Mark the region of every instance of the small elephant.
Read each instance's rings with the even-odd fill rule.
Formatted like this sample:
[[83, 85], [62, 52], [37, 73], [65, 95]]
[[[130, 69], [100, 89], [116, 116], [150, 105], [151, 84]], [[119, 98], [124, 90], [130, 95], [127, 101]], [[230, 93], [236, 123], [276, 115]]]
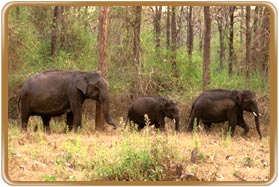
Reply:
[[59, 116], [66, 113], [66, 123], [71, 131], [74, 126], [76, 130], [78, 126], [81, 127], [82, 115], [82, 105], [85, 99], [91, 99], [100, 101], [100, 102], [103, 107], [103, 114], [106, 121], [116, 129], [116, 125], [109, 114], [110, 109], [109, 104], [109, 95], [108, 84], [99, 71], [86, 72], [76, 71], [51, 70], [40, 73], [31, 76], [22, 87], [18, 101], [18, 106], [21, 111], [21, 126], [22, 130], [26, 131], [29, 117], [34, 115], [41, 116], [45, 128], [48, 133], [50, 132], [49, 123], [52, 117]]
[[136, 124], [138, 125], [138, 130], [141, 130], [146, 125], [144, 115], [147, 114], [151, 125], [154, 124], [155, 128], [159, 128], [160, 130], [164, 130], [165, 128], [165, 122], [164, 118], [167, 117], [175, 120], [175, 130], [179, 132], [179, 111], [174, 101], [165, 99], [161, 97], [141, 97], [132, 103], [128, 111], [127, 123], [128, 121], [132, 121]]
[[234, 136], [235, 126], [237, 125], [241, 126], [244, 130], [244, 135], [248, 134], [249, 128], [245, 121], [243, 117], [243, 110], [253, 113], [255, 117], [255, 122], [257, 131], [261, 139], [262, 137], [259, 124], [259, 113], [257, 101], [255, 94], [248, 90], [239, 91], [237, 90], [231, 90], [217, 89], [202, 93], [194, 102], [192, 105], [189, 121], [188, 130], [191, 131], [193, 130], [194, 119], [197, 118], [197, 126], [200, 120], [205, 124], [205, 128], [209, 129], [212, 123], [219, 123], [223, 122], [228, 121], [229, 125], [228, 127], [231, 131], [231, 135]]

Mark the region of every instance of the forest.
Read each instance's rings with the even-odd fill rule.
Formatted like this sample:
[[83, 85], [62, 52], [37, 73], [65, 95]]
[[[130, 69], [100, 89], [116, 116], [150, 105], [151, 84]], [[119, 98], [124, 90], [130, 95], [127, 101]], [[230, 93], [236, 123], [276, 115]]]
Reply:
[[[8, 178], [12, 181], [220, 181], [269, 181], [272, 177], [270, 154], [270, 35], [270, 7], [262, 5], [248, 6], [227, 5], [205, 6], [132, 6], [102, 6], [26, 5], [11, 6], [7, 11], [8, 23], [8, 113], [9, 122], [8, 133]], [[118, 129], [114, 130], [101, 119], [98, 103], [93, 100], [85, 100], [82, 110], [82, 128], [77, 132], [63, 132], [65, 116], [54, 118], [50, 123], [51, 135], [46, 134], [40, 118], [32, 117], [29, 121], [30, 130], [37, 125], [39, 132], [21, 133], [17, 102], [21, 88], [30, 76], [47, 70], [76, 70], [89, 72], [99, 70], [109, 83], [110, 113], [117, 122]], [[242, 129], [237, 126], [234, 138], [226, 130], [226, 125], [215, 124], [209, 133], [203, 131], [186, 133], [192, 103], [202, 92], [212, 89], [251, 90], [257, 97], [260, 113], [260, 122], [263, 139], [259, 141], [254, 123], [253, 116], [245, 112], [245, 119], [251, 129], [246, 137], [241, 136]], [[140, 132], [128, 131], [124, 126], [130, 104], [141, 96], [160, 96], [175, 101], [179, 109], [181, 132], [174, 132], [173, 121], [167, 120], [167, 132], [158, 132], [148, 128]]]

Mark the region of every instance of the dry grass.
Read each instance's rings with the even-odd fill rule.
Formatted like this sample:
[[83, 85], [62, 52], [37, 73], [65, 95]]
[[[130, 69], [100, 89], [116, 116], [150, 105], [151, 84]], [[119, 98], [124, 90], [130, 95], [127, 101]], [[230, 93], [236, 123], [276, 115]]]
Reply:
[[[175, 133], [169, 128], [166, 132], [162, 133], [155, 132], [151, 129], [139, 133], [126, 130], [119, 128], [115, 131], [108, 129], [107, 132], [100, 133], [83, 129], [78, 133], [71, 132], [66, 134], [57, 132], [50, 135], [40, 132], [32, 132], [24, 134], [14, 125], [10, 125], [8, 136], [9, 140], [8, 151], [8, 176], [11, 181], [81, 181], [104, 180], [178, 180], [221, 181], [268, 181], [271, 175], [270, 170], [270, 141], [268, 123], [261, 122], [261, 127], [264, 137], [260, 141], [254, 128], [251, 128], [248, 137], [243, 138], [240, 134], [242, 133], [242, 129], [237, 126], [235, 137], [225, 136], [224, 130], [218, 125], [213, 126], [211, 132], [207, 134], [202, 131], [194, 135], [191, 133]], [[130, 171], [128, 166], [135, 167], [131, 161], [127, 162], [127, 158], [134, 153], [138, 154], [135, 163], [140, 162], [145, 159], [141, 154], [147, 151], [151, 156], [152, 163], [145, 161], [152, 170], [146, 170], [146, 172]], [[39, 123], [37, 119], [33, 119], [30, 124]], [[135, 172], [135, 176], [131, 176], [131, 172]], [[161, 162], [156, 164], [156, 159]]]

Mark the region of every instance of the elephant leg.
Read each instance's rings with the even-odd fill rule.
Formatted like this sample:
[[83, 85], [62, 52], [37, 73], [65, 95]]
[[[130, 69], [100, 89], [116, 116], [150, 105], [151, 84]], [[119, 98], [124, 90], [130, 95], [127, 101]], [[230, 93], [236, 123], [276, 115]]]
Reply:
[[27, 132], [27, 126], [29, 119], [30, 116], [29, 113], [23, 113], [22, 111], [21, 116], [21, 131], [26, 132]]
[[50, 135], [50, 127], [49, 122], [50, 124], [51, 117], [45, 116], [41, 116], [43, 123], [43, 125], [48, 135], [49, 133]]
[[71, 112], [67, 112], [66, 117], [66, 128], [67, 130], [67, 127], [70, 132], [73, 128], [73, 113]]
[[230, 130], [232, 138], [234, 135], [234, 133], [237, 121], [237, 117], [234, 111], [233, 111], [229, 113], [228, 118], [228, 124], [229, 122], [228, 129], [228, 133]]
[[188, 126], [188, 130], [189, 132], [193, 131], [194, 119], [195, 119], [193, 115], [191, 115]]
[[159, 120], [159, 123], [158, 123], [160, 131], [165, 131], [165, 123], [164, 119]]
[[204, 127], [206, 132], [210, 132], [209, 131], [211, 128], [212, 123], [204, 123]]
[[73, 114], [73, 126], [74, 130], [78, 130], [77, 129], [82, 127], [81, 123], [82, 121], [82, 107], [81, 103], [76, 103], [76, 105], [71, 105], [71, 110]]
[[239, 118], [238, 121], [238, 125], [244, 129], [243, 135], [246, 136], [249, 131], [249, 127], [246, 123], [243, 118]]

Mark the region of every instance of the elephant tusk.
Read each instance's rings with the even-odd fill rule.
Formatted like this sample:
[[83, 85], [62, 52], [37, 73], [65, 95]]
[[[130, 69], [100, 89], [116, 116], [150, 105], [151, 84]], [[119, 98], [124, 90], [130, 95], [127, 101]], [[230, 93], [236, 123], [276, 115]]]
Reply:
[[256, 118], [258, 115], [254, 112], [253, 113], [253, 114]]
[[176, 123], [176, 121], [177, 120], [173, 119], [173, 122]]

